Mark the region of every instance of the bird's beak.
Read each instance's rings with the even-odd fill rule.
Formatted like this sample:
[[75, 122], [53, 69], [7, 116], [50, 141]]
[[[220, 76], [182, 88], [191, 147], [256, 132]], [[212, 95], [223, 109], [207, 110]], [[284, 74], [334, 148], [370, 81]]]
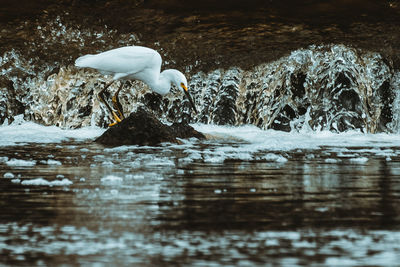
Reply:
[[185, 93], [192, 107], [196, 114], [198, 113], [193, 101], [192, 97], [191, 96], [188, 91], [188, 88], [182, 83], [181, 85], [184, 90]]

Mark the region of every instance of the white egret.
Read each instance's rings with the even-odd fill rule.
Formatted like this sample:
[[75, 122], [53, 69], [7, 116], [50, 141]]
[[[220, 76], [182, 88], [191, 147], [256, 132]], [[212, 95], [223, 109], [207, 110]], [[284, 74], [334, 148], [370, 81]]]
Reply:
[[113, 105], [118, 114], [114, 111], [104, 99], [104, 93], [111, 84], [117, 80], [127, 80], [134, 79], [142, 81], [148, 85], [155, 92], [161, 95], [167, 94], [170, 90], [172, 85], [182, 89], [189, 100], [194, 111], [197, 112], [193, 101], [188, 91], [187, 81], [185, 76], [179, 71], [175, 69], [167, 69], [160, 73], [162, 60], [160, 54], [156, 51], [147, 47], [135, 46], [128, 46], [107, 51], [93, 55], [90, 54], [79, 57], [75, 62], [75, 66], [80, 67], [86, 67], [98, 70], [101, 74], [113, 75], [113, 80], [102, 89], [98, 94], [99, 98], [106, 106], [116, 121], [109, 126], [116, 124], [125, 118], [122, 107], [119, 101], [118, 95], [123, 86], [121, 85], [112, 98]]

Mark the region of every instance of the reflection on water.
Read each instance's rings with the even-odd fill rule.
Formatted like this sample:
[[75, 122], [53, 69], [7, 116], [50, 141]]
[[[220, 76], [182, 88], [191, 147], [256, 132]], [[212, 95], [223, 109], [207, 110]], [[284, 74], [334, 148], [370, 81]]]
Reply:
[[224, 141], [165, 146], [161, 148], [125, 147], [110, 149], [84, 142], [70, 142], [55, 144], [2, 147], [0, 154], [0, 191], [2, 211], [0, 217], [0, 262], [4, 264], [45, 264], [49, 265], [101, 263], [105, 265], [135, 265], [146, 266], [166, 264], [209, 265], [213, 264], [249, 266], [271, 264], [330, 264], [390, 265], [400, 260], [400, 149], [391, 147], [382, 148], [343, 148], [327, 147], [315, 150], [297, 150], [289, 152], [261, 152], [253, 159], [242, 156], [226, 159], [210, 156], [217, 148], [241, 145]]

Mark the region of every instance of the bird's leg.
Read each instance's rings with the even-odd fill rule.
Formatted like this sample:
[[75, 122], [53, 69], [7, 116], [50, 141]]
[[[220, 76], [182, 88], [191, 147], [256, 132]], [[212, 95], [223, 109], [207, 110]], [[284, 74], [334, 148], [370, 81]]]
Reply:
[[107, 89], [114, 81], [112, 81], [104, 87], [98, 94], [98, 96], [101, 102], [104, 103], [107, 108], [112, 115], [116, 122], [114, 123], [112, 123], [108, 126], [112, 126], [121, 121], [121, 120], [110, 106], [104, 99], [104, 93]]
[[123, 87], [123, 82], [121, 82], [121, 84], [118, 90], [117, 90], [112, 98], [113, 106], [117, 111], [119, 115], [120, 118], [123, 119], [125, 118], [123, 111], [123, 108], [119, 100], [119, 99], [118, 95], [121, 90]]

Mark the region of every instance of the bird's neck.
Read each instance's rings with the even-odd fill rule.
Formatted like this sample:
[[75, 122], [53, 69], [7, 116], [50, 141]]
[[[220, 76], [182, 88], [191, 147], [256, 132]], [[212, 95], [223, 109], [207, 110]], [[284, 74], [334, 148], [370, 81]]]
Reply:
[[171, 84], [170, 80], [161, 73], [159, 77], [153, 81], [148, 83], [152, 90], [157, 93], [161, 95], [163, 95], [167, 94], [170, 90]]

